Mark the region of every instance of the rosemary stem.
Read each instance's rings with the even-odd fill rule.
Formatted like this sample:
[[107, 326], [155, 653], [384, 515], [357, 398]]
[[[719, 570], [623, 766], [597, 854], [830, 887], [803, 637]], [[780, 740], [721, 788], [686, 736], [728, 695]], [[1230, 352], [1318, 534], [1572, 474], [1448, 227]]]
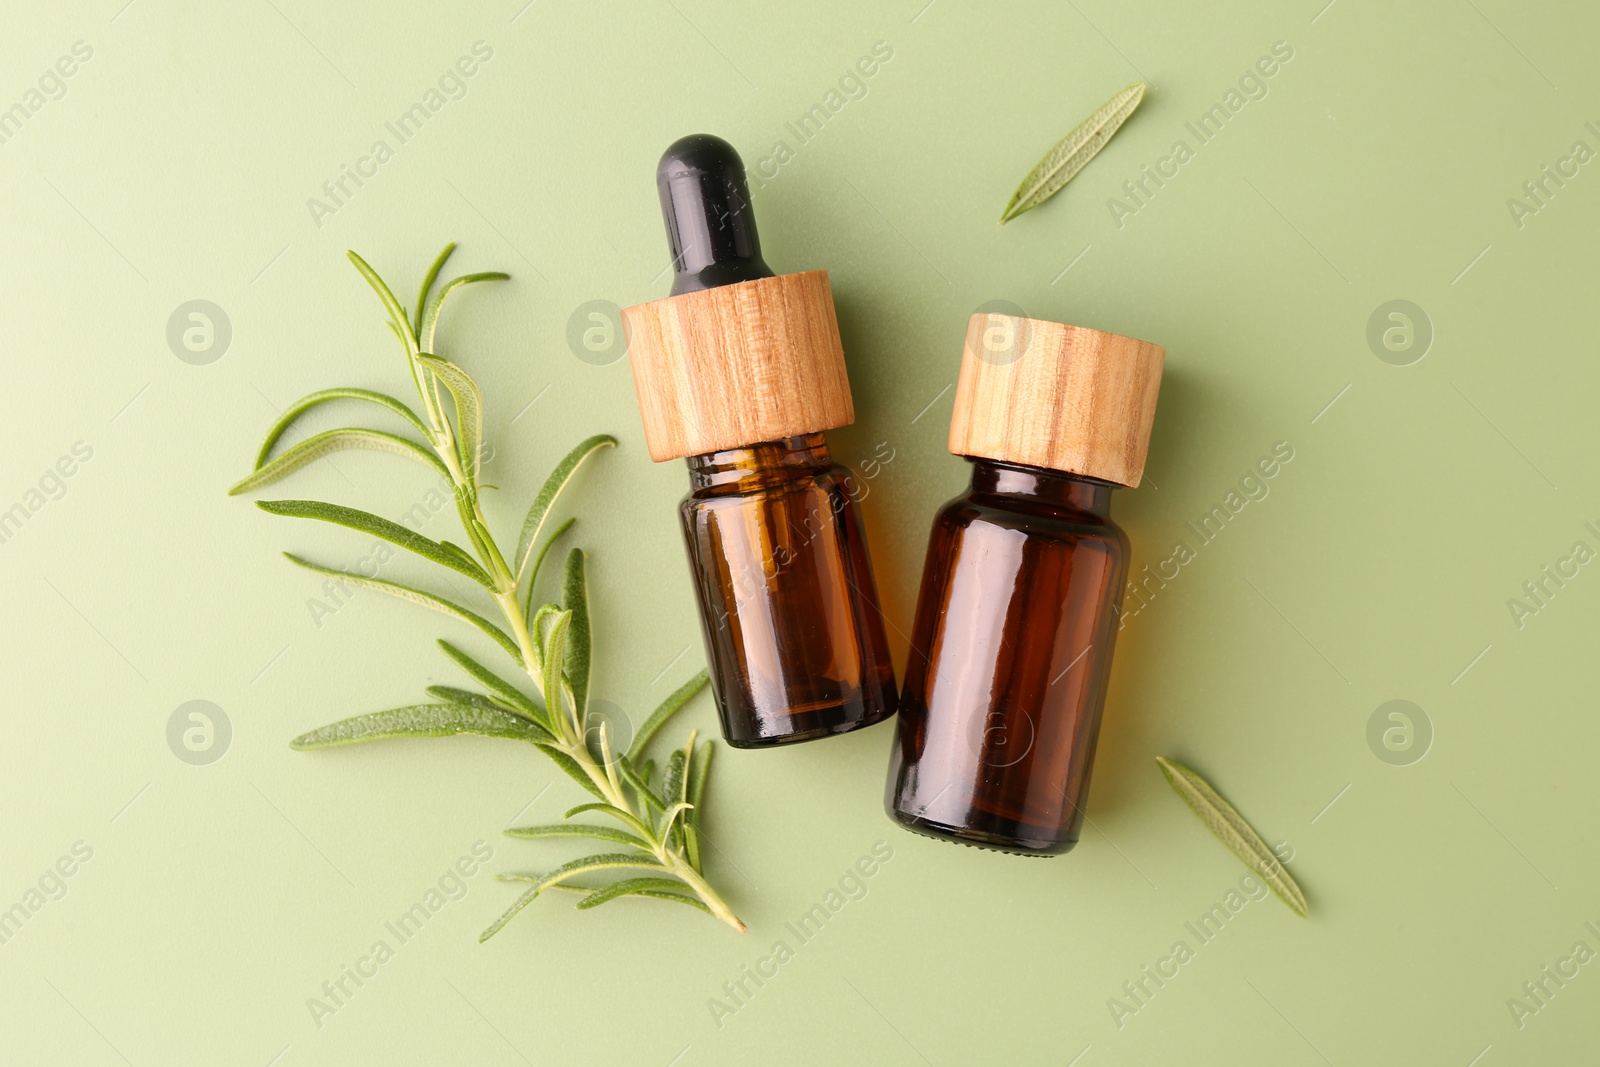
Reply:
[[[615, 773], [597, 764], [584, 741], [581, 723], [573, 723], [559, 713], [559, 691], [554, 694], [554, 711], [550, 680], [543, 677], [534, 639], [517, 599], [517, 582], [489, 530], [476, 494], [459, 492], [470, 489], [470, 480], [451, 444], [453, 436], [446, 422], [444, 427], [435, 426], [441, 440], [435, 449], [447, 468], [459, 499], [470, 499], [471, 508], [461, 508], [464, 528], [483, 556], [483, 560], [498, 589], [493, 596], [520, 649], [521, 665], [543, 697], [561, 750], [578, 765], [609, 804], [623, 811], [636, 813]], [[665, 828], [659, 836], [652, 834], [648, 843], [654, 855], [672, 875], [685, 883], [716, 917], [741, 933], [748, 929], [718, 893], [683, 855], [669, 846]], [[561, 679], [554, 679], [558, 691]]]
[[[713, 915], [739, 932], [745, 932], [747, 927], [715, 890], [683, 856], [663, 840], [652, 835], [651, 848], [657, 859], [676, 877], [683, 881], [706, 905]], [[580, 742], [563, 749], [580, 767], [605, 797], [607, 803], [624, 811], [631, 811], [632, 807], [620, 787], [614, 784], [606, 771], [599, 767], [586, 746]]]

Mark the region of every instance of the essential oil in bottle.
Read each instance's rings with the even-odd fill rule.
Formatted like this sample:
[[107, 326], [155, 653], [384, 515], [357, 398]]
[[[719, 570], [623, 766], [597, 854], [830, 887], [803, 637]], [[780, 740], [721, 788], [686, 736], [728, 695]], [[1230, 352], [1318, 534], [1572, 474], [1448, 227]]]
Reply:
[[824, 737], [879, 722], [894, 712], [897, 692], [852, 475], [831, 458], [823, 431], [853, 423], [854, 412], [828, 279], [824, 270], [774, 275], [762, 258], [743, 165], [731, 145], [710, 135], [694, 135], [672, 144], [659, 162], [657, 181], [675, 275], [670, 297], [626, 309], [623, 316], [647, 444], [653, 461], [687, 458], [691, 489], [680, 508], [714, 691], [726, 740], [735, 747], [759, 747]]
[[972, 464], [970, 487], [936, 514], [925, 562], [888, 781], [886, 808], [899, 824], [926, 835], [1016, 854], [1047, 855], [1067, 852], [1078, 841], [1128, 566], [1129, 541], [1109, 515], [1111, 491], [1141, 481], [1164, 359], [1163, 349], [1147, 342], [1052, 322], [981, 312], [969, 321], [948, 446]]

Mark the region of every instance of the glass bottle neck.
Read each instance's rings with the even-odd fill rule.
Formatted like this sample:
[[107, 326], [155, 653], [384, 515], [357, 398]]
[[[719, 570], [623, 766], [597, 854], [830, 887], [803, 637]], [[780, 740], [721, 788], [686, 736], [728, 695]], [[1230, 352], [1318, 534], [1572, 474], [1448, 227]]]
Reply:
[[994, 496], [1017, 497], [1056, 507], [1065, 508], [1105, 517], [1109, 516], [1111, 493], [1117, 486], [1112, 483], [1056, 470], [975, 457], [967, 457], [973, 468], [971, 483], [971, 492]]
[[815, 433], [687, 457], [692, 491], [732, 487], [747, 488], [800, 476], [807, 476], [830, 467], [833, 463], [823, 433]]

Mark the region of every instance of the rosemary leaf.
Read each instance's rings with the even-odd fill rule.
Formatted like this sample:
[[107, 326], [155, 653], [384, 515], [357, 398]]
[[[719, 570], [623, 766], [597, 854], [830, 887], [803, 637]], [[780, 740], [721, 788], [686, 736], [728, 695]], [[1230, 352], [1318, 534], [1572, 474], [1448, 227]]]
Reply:
[[569, 819], [578, 814], [593, 811], [600, 812], [614, 818], [635, 830], [642, 836], [651, 836], [651, 830], [636, 816], [631, 813], [605, 802], [594, 802], [579, 805], [567, 811], [563, 817]]
[[485, 667], [468, 654], [442, 638], [437, 643], [454, 662], [481, 684], [536, 720], [544, 720], [544, 711], [518, 688]]
[[322, 404], [342, 399], [358, 399], [381, 406], [404, 418], [426, 437], [430, 432], [424, 422], [409, 406], [390, 396], [369, 390], [353, 388], [330, 388], [307, 395], [289, 407], [269, 431], [259, 451], [255, 465], [258, 470], [266, 463], [279, 439], [299, 417], [307, 411]]
[[[461, 547], [448, 540], [437, 541], [438, 547], [458, 563], [464, 566], [478, 567], [476, 560]], [[493, 589], [492, 581], [486, 587]], [[481, 585], [484, 580], [478, 579]], [[477, 568], [481, 571], [481, 567]]]
[[574, 710], [577, 720], [581, 723], [586, 721], [591, 673], [592, 640], [585, 570], [585, 554], [581, 549], [573, 548], [567, 557], [563, 580], [562, 607], [571, 613], [571, 621], [568, 628], [565, 674], [572, 688]]
[[455, 278], [444, 286], [425, 312], [418, 310], [422, 315], [417, 333], [417, 337], [423, 350], [432, 352], [434, 346], [437, 324], [445, 302], [449, 295], [464, 285], [486, 281], [508, 280], [510, 275], [503, 272], [480, 272]]
[[320, 565], [285, 551], [284, 556], [297, 565], [313, 572], [337, 578], [342, 582], [359, 587], [372, 589], [440, 612], [468, 623], [492, 638], [513, 657], [519, 654], [515, 641], [495, 624], [468, 609], [437, 595], [397, 583], [371, 578], [330, 567]]
[[608, 841], [649, 851], [650, 846], [648, 842], [633, 834], [611, 827], [571, 822], [558, 824], [517, 827], [510, 828], [504, 831], [507, 836], [532, 839], [562, 837], [581, 837]]
[[[669, 834], [675, 832], [680, 818], [686, 816], [691, 806], [686, 802], [678, 802], [669, 807], [663, 814], [663, 822], [665, 829]], [[677, 843], [675, 839], [669, 838], [676, 848]]]
[[528, 718], [519, 710], [486, 694], [449, 686], [433, 685], [425, 689], [429, 695], [450, 703], [463, 704], [494, 710], [505, 711], [522, 718]]
[[636, 733], [627, 754], [629, 761], [636, 761], [657, 731], [698, 692], [709, 683], [709, 672], [703, 669], [665, 699], [652, 713]]
[[572, 756], [551, 742], [537, 745], [565, 773], [586, 790], [603, 801], [607, 800], [606, 796]]
[[683, 883], [668, 879], [654, 878], [633, 878], [619, 880], [592, 892], [577, 904], [577, 908], [586, 910], [620, 897], [635, 895], [667, 900], [687, 904], [703, 911], [708, 910], [703, 903], [682, 892]]
[[624, 756], [616, 761], [622, 775], [640, 796], [642, 802], [655, 812], [665, 811], [667, 801], [653, 791], [647, 782], [633, 767], [628, 758]]
[[537, 742], [549, 736], [543, 730], [507, 712], [460, 704], [423, 704], [364, 714], [339, 721], [301, 735], [291, 741], [291, 747], [300, 750], [320, 749], [377, 740], [406, 737], [434, 737], [469, 734]]
[[535, 556], [529, 572], [525, 612], [531, 627], [533, 615], [538, 602], [533, 594], [545, 558], [563, 534], [573, 526], [576, 521], [576, 517], [569, 517], [548, 536]]
[[434, 541], [400, 524], [358, 509], [318, 501], [300, 500], [257, 501], [259, 509], [278, 516], [313, 519], [338, 525], [372, 535], [471, 578], [488, 589], [494, 589], [494, 582], [486, 572], [459, 547]]
[[[403, 328], [410, 336], [410, 325], [404, 309], [386, 283], [360, 255], [351, 250], [346, 253], [348, 257], [379, 297], [389, 314], [397, 333]], [[408, 337], [402, 336], [402, 341], [406, 342]]]
[[545, 889], [558, 884], [573, 876], [598, 870], [637, 868], [658, 868], [663, 865], [648, 857], [623, 854], [603, 854], [572, 861], [543, 876], [516, 874], [500, 876], [501, 880], [514, 881], [530, 881], [534, 884], [478, 938], [481, 943], [494, 935], [513, 917]]
[[684, 802], [686, 755], [683, 750], [674, 750], [669, 758], [666, 769], [661, 795], [669, 804]]
[[701, 804], [709, 774], [711, 759], [715, 749], [714, 743], [709, 740], [700, 745], [693, 758], [685, 798], [697, 812]]
[[1142, 80], [1120, 91], [1052, 148], [1027, 175], [1012, 196], [999, 219], [1001, 225], [1047, 200], [1068, 183], [1105, 145], [1140, 104], [1147, 87]]
[[549, 475], [527, 513], [514, 559], [515, 571], [520, 578], [526, 567], [550, 509], [584, 459], [602, 447], [615, 446], [618, 441], [608, 434], [598, 434], [584, 440], [565, 457]]
[[711, 763], [715, 748], [714, 743], [708, 740], [700, 745], [691, 763], [686, 799], [691, 806], [685, 819], [683, 828], [687, 859], [698, 872], [703, 870], [700, 842], [701, 825], [700, 812]]
[[1248, 868], [1258, 875], [1293, 912], [1303, 918], [1310, 914], [1304, 894], [1282, 863], [1248, 822], [1197, 773], [1181, 763], [1162, 757], [1156, 757], [1156, 761], [1170, 784], [1213, 834], [1221, 840]]
[[327, 455], [344, 450], [358, 449], [390, 453], [417, 460], [445, 478], [449, 475], [442, 461], [419, 444], [392, 434], [364, 428], [343, 428], [319, 433], [293, 446], [230, 488], [229, 495], [237, 495], [267, 486]]
[[457, 429], [457, 453], [462, 469], [475, 477], [483, 451], [482, 398], [479, 388], [472, 377], [452, 362], [424, 353], [417, 357], [423, 366], [445, 384], [455, 401]]
[[[445, 264], [456, 248], [457, 242], [449, 242], [436, 258], [425, 275], [420, 288], [412, 324], [415, 334], [420, 337], [422, 333], [423, 319], [432, 289]], [[431, 341], [427, 349], [432, 350]]]
[[546, 712], [552, 722], [564, 722], [570, 725], [570, 735], [581, 739], [583, 735], [582, 722], [575, 715], [570, 718], [563, 706], [563, 692], [571, 693], [565, 683], [565, 665], [572, 613], [564, 610], [551, 613], [542, 651]]

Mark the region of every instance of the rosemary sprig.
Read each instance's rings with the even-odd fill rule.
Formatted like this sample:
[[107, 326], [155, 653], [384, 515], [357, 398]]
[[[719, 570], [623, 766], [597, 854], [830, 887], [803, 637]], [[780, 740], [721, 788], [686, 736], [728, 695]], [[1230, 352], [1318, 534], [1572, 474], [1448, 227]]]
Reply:
[[[535, 697], [444, 639], [439, 646], [483, 691], [434, 686], [427, 691], [436, 701], [351, 717], [294, 738], [293, 749], [317, 749], [397, 737], [432, 737], [468, 733], [532, 743], [597, 800], [568, 810], [566, 818], [588, 811], [610, 819], [619, 826], [579, 822], [508, 830], [514, 838], [579, 837], [604, 842], [609, 851], [567, 863], [545, 874], [502, 875], [502, 879], [533, 883], [481, 936], [484, 941], [547, 888], [581, 890], [584, 910], [630, 894], [675, 902], [701, 909], [742, 932], [745, 926], [706, 879], [699, 847], [702, 799], [713, 743], [696, 744], [695, 734], [669, 756], [665, 782], [653, 783], [654, 764], [642, 757], [650, 736], [708, 682], [704, 669], [659, 705], [626, 753], [615, 752], [603, 721], [592, 732], [588, 712], [592, 652], [584, 552], [574, 547], [566, 557], [559, 602], [540, 603], [535, 592], [541, 562], [572, 520], [544, 534], [551, 507], [585, 458], [617, 441], [602, 433], [582, 442], [557, 464], [528, 511], [514, 555], [501, 551], [482, 509], [479, 467], [483, 449], [483, 396], [467, 370], [436, 353], [435, 339], [440, 313], [449, 295], [467, 284], [510, 277], [497, 271], [465, 275], [433, 288], [455, 246], [452, 242], [434, 261], [423, 282], [414, 315], [404, 308], [378, 274], [354, 251], [347, 254], [388, 310], [389, 327], [400, 342], [422, 412], [382, 393], [350, 388], [321, 390], [295, 403], [269, 431], [252, 473], [230, 489], [230, 496], [268, 486], [329, 453], [347, 449], [377, 450], [410, 458], [450, 481], [468, 548], [429, 538], [378, 515], [341, 505], [305, 500], [258, 501], [271, 514], [324, 521], [378, 537], [474, 581], [499, 617], [498, 621], [432, 592], [320, 565], [285, 552], [288, 559], [301, 567], [419, 604], [465, 622], [490, 637], [524, 673]], [[328, 402], [356, 400], [386, 409], [406, 423], [413, 437], [363, 427], [320, 432], [275, 454], [277, 443], [300, 416]], [[577, 877], [614, 871], [649, 872], [603, 885], [575, 885]]]

